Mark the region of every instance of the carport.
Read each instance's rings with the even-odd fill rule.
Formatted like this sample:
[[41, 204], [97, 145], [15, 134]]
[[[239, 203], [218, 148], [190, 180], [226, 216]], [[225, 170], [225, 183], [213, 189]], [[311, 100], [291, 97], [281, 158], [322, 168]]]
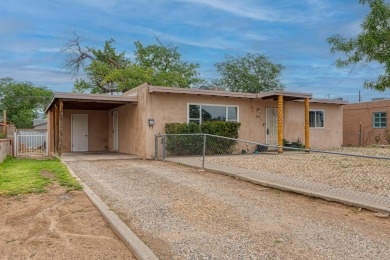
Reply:
[[56, 155], [60, 156], [64, 153], [75, 152], [114, 152], [118, 151], [119, 136], [118, 133], [118, 113], [116, 109], [122, 106], [130, 104], [135, 106], [137, 103], [137, 95], [129, 95], [125, 96], [119, 95], [90, 94], [70, 93], [63, 93], [57, 92], [54, 95], [46, 111], [48, 122], [48, 141], [49, 155]]

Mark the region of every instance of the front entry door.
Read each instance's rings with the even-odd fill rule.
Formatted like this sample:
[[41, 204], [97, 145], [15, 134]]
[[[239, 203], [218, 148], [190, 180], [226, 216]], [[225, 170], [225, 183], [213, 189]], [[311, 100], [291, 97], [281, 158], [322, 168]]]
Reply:
[[72, 114], [72, 152], [88, 151], [88, 115], [86, 114]]
[[276, 108], [266, 108], [266, 144], [271, 145], [277, 145], [278, 143], [278, 109]]
[[114, 111], [113, 114], [113, 145], [114, 151], [118, 151], [119, 150], [118, 135], [118, 111]]

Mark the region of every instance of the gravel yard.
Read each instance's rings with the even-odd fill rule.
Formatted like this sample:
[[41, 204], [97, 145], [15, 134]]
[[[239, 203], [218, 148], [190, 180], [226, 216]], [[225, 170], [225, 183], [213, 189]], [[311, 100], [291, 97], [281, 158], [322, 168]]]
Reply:
[[128, 160], [72, 162], [68, 163], [78, 176], [98, 194], [161, 259], [289, 259], [390, 259], [390, 220], [376, 217], [370, 212], [289, 193], [266, 188], [225, 176], [201, 171], [172, 163], [166, 163], [155, 161]]
[[[390, 160], [385, 160], [365, 158], [319, 153], [308, 153], [296, 151], [285, 151], [283, 154], [271, 153], [225, 156], [214, 156], [206, 157], [206, 163], [219, 164], [222, 171], [224, 166], [231, 166], [283, 175], [297, 179], [316, 182], [329, 185], [335, 187], [353, 190], [388, 197], [390, 197]], [[377, 156], [390, 156], [390, 149], [372, 148], [348, 148], [336, 151], [345, 153], [358, 154]]]

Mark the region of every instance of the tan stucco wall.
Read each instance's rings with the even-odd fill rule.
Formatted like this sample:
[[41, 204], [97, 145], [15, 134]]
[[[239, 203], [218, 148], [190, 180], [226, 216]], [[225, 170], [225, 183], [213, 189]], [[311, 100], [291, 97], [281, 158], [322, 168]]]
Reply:
[[[390, 100], [382, 100], [384, 101], [365, 102], [353, 104], [345, 105], [344, 108], [344, 139], [343, 144], [356, 146], [360, 145], [360, 123], [361, 121], [362, 142], [363, 146], [375, 144], [375, 137], [380, 135], [381, 139], [380, 138], [379, 144], [388, 144], [388, 142], [383, 138], [384, 128], [372, 128], [372, 114], [375, 112], [387, 112], [388, 118], [390, 115]], [[388, 119], [388, 125], [389, 123], [389, 117]]]
[[[341, 105], [314, 103], [309, 103], [310, 110], [323, 110], [325, 113], [325, 124], [324, 128], [310, 128], [310, 147], [313, 148], [321, 148], [319, 149], [341, 147], [343, 140], [343, 109]], [[304, 119], [304, 106], [303, 102], [285, 102], [284, 131], [284, 137], [289, 141], [297, 141], [298, 137], [305, 144]]]
[[[232, 105], [239, 107], [239, 121], [242, 124], [240, 130], [239, 135], [241, 139], [249, 140], [259, 142], [265, 142], [265, 128], [262, 123], [265, 123], [265, 108], [273, 106], [273, 101], [263, 102], [253, 99], [228, 98], [222, 97], [200, 96], [178, 94], [152, 93], [150, 96], [150, 107], [149, 118], [155, 119], [155, 126], [147, 129], [149, 138], [147, 142], [147, 149], [146, 153], [148, 157], [154, 153], [154, 138], [150, 138], [159, 133], [164, 133], [164, 128], [166, 123], [183, 122], [187, 122], [187, 104], [190, 103]], [[260, 109], [260, 113], [256, 113], [258, 108]]]
[[[149, 97], [148, 88], [141, 86], [127, 93], [128, 94], [137, 93], [138, 97], [138, 104], [128, 104], [112, 110], [109, 112], [118, 111], [118, 118], [119, 152], [124, 153], [137, 154], [146, 157], [146, 143], [148, 138], [147, 125]], [[110, 150], [113, 150], [113, 117], [110, 116], [108, 125], [109, 139], [108, 145]]]
[[[69, 152], [71, 148], [71, 113], [88, 114], [89, 120], [89, 151], [96, 151], [113, 150], [113, 116], [109, 112], [118, 111], [118, 122], [119, 152], [139, 155], [145, 157], [153, 157], [155, 147], [154, 138], [155, 134], [164, 133], [165, 124], [175, 122], [187, 122], [187, 103], [233, 105], [239, 107], [239, 121], [241, 125], [239, 134], [241, 139], [262, 143], [266, 141], [266, 107], [277, 107], [277, 101], [243, 98], [203, 96], [167, 93], [149, 93], [148, 85], [143, 85], [124, 94], [129, 95], [137, 94], [139, 103], [125, 105], [109, 111], [71, 110], [64, 109], [63, 152]], [[310, 129], [311, 135], [310, 142], [312, 148], [327, 148], [340, 146], [342, 142], [342, 129], [343, 125], [342, 106], [338, 105], [310, 103], [310, 108], [325, 110], [325, 129]], [[298, 137], [304, 143], [304, 102], [285, 102], [284, 109], [284, 138], [290, 141], [296, 141]], [[53, 144], [53, 136], [52, 113], [48, 112], [48, 121], [51, 144]], [[152, 128], [148, 126], [148, 118], [154, 119], [155, 124]]]
[[[165, 123], [180, 122], [187, 122], [187, 103], [193, 103], [210, 104], [233, 105], [239, 106], [239, 120], [241, 124], [239, 135], [241, 139], [263, 143], [265, 143], [266, 135], [266, 129], [263, 125], [266, 120], [266, 107], [277, 107], [277, 102], [270, 100], [266, 101], [257, 99], [232, 98], [205, 96], [186, 95], [182, 94], [153, 93], [151, 94], [145, 93], [145, 88], [141, 88], [142, 96], [136, 109], [144, 111], [139, 114], [143, 119], [137, 121], [143, 125], [138, 129], [146, 131], [139, 135], [140, 140], [146, 140], [146, 143], [141, 143], [142, 147], [132, 150], [145, 157], [152, 157], [154, 153], [154, 135], [160, 133], [164, 133], [164, 129]], [[325, 127], [321, 129], [310, 128], [311, 139], [311, 148], [327, 148], [338, 147], [342, 145], [342, 129], [343, 125], [342, 108], [340, 105], [311, 103], [310, 106], [313, 109], [325, 110]], [[299, 137], [302, 142], [304, 142], [304, 102], [285, 102], [284, 111], [284, 137], [291, 141], [295, 141]], [[155, 119], [155, 125], [152, 127], [147, 127], [147, 118]], [[139, 106], [145, 102], [146, 106]]]
[[108, 150], [108, 111], [83, 110], [72, 110], [64, 109], [63, 138], [63, 152], [71, 152], [71, 114], [88, 114], [88, 150], [92, 152], [95, 151], [103, 151]]
[[8, 156], [12, 156], [12, 151], [11, 140], [7, 139], [0, 139], [0, 163], [2, 163], [5, 159]]

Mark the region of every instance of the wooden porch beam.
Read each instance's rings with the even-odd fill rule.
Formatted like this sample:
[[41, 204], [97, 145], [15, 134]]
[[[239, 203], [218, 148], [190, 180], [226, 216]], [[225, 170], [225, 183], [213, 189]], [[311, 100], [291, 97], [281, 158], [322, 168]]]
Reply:
[[58, 122], [59, 118], [58, 114], [58, 110], [59, 110], [57, 105], [55, 105], [54, 108], [54, 153], [57, 154], [58, 154], [58, 144], [59, 138], [58, 133], [59, 135], [58, 126], [59, 125]]
[[309, 98], [306, 98], [305, 101], [305, 149], [310, 149], [310, 135], [309, 118]]
[[58, 153], [60, 157], [62, 153], [63, 133], [63, 102], [61, 99], [59, 106], [59, 136]]
[[282, 149], [283, 143], [283, 103], [284, 103], [282, 94], [281, 96], [280, 94], [278, 97], [278, 144], [279, 148], [278, 149], [278, 153], [282, 153], [283, 151], [283, 147]]

